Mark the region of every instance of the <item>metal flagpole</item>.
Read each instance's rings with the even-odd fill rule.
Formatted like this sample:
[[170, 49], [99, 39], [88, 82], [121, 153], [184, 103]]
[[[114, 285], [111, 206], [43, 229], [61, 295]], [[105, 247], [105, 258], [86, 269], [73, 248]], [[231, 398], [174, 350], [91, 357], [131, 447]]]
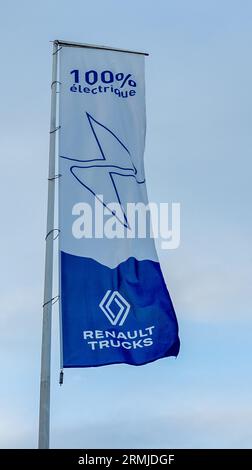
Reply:
[[56, 129], [56, 107], [57, 69], [58, 43], [56, 40], [53, 44], [52, 77], [51, 94], [50, 140], [49, 143], [49, 162], [48, 185], [47, 218], [46, 244], [45, 259], [44, 299], [43, 310], [42, 350], [41, 357], [40, 401], [39, 422], [39, 449], [45, 449], [49, 448], [50, 423], [50, 378], [51, 356], [51, 323], [52, 306], [53, 260], [54, 230], [54, 210], [55, 188], [55, 161]]

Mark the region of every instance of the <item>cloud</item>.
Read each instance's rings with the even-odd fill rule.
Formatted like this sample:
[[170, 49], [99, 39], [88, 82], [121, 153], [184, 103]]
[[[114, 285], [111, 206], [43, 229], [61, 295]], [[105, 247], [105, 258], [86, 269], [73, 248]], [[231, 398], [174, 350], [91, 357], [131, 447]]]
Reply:
[[246, 261], [233, 259], [227, 260], [225, 256], [220, 251], [219, 260], [217, 254], [212, 257], [207, 253], [198, 252], [194, 252], [194, 257], [189, 256], [187, 252], [178, 249], [177, 253], [160, 253], [160, 257], [163, 273], [169, 290], [180, 317], [186, 320], [195, 320], [201, 322], [208, 322], [215, 323], [221, 320], [238, 321], [238, 322], [251, 320], [251, 313], [252, 303], [250, 295], [250, 280], [252, 277], [252, 270], [249, 258]]
[[158, 416], [150, 412], [148, 416], [135, 420], [133, 416], [121, 419], [115, 418], [93, 422], [84, 421], [82, 426], [71, 428], [53, 428], [52, 447], [86, 448], [202, 448], [250, 448], [252, 443], [252, 432], [251, 427], [252, 411], [233, 409], [223, 411], [219, 409], [207, 410], [192, 409], [182, 414], [179, 410], [174, 414]]
[[0, 436], [0, 448], [4, 449], [19, 448], [35, 448], [37, 444], [37, 434], [34, 428], [34, 423], [31, 423], [31, 416], [15, 406], [11, 408], [9, 403], [5, 409], [1, 409]]

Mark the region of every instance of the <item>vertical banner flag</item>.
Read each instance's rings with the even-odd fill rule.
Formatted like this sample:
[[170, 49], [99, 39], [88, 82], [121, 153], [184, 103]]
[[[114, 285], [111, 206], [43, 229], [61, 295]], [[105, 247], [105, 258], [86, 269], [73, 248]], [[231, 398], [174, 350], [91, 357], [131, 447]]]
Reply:
[[144, 55], [140, 54], [106, 49], [77, 47], [62, 45], [59, 54], [60, 65], [59, 76], [60, 85], [59, 106], [59, 213], [60, 241], [60, 290], [63, 362], [63, 367], [85, 367], [121, 363], [140, 365], [168, 356], [177, 356], [179, 349], [178, 326], [173, 306], [161, 272], [152, 236], [137, 235], [128, 208], [140, 203], [147, 206], [148, 202], [145, 181], [143, 158], [145, 142], [145, 98]]

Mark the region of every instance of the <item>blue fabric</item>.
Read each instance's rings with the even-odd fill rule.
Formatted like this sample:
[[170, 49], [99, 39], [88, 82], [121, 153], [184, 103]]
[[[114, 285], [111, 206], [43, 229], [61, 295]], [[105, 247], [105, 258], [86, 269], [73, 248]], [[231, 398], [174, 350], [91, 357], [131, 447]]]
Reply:
[[[173, 306], [161, 272], [159, 263], [147, 260], [139, 261], [132, 257], [122, 263], [113, 269], [105, 266], [92, 259], [80, 257], [61, 252], [61, 300], [63, 347], [63, 361], [64, 367], [83, 367], [98, 366], [116, 363], [125, 363], [135, 365], [141, 365], [166, 356], [177, 356], [179, 349], [178, 326]], [[109, 306], [111, 313], [107, 316], [99, 305], [106, 295], [108, 300], [113, 298]], [[103, 309], [107, 308], [105, 298]], [[112, 324], [113, 319], [118, 324]]]

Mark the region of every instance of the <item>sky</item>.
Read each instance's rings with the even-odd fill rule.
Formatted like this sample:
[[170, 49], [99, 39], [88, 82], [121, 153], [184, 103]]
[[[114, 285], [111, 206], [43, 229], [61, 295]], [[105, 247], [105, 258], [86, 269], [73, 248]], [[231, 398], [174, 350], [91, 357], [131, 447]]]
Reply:
[[[252, 224], [251, 220], [252, 68], [251, 57], [252, 35], [252, 3], [246, 0], [156, 0], [90, 2], [77, 0], [73, 3], [63, 1], [9, 1], [2, 4], [0, 21], [1, 49], [1, 204], [0, 349], [1, 380], [0, 395], [0, 448], [37, 448], [41, 340], [46, 212], [52, 40], [57, 39], [147, 51], [151, 54], [146, 60], [147, 131], [145, 165], [149, 197], [152, 202], [181, 202], [181, 244], [177, 250], [163, 251], [157, 243], [161, 265], [176, 311], [180, 328], [181, 350], [178, 358], [167, 358], [142, 367], [119, 365], [96, 368], [66, 370], [63, 387], [58, 386], [59, 359], [58, 306], [53, 307], [51, 419], [51, 447], [64, 448], [246, 448], [252, 447], [252, 385], [251, 362], [252, 353], [251, 248]], [[55, 281], [54, 296], [58, 293]]]

